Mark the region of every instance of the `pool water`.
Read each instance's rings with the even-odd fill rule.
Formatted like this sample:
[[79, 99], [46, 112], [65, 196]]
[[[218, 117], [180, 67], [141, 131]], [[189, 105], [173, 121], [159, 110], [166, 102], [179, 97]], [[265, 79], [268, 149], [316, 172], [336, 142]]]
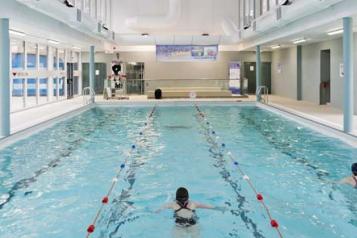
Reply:
[[[154, 212], [161, 205], [174, 199], [176, 189], [181, 186], [187, 187], [192, 200], [213, 205], [226, 207], [226, 211], [198, 210], [199, 222], [199, 237], [210, 238], [224, 237], [255, 238], [278, 237], [277, 233], [270, 225], [269, 220], [255, 196], [227, 156], [218, 156], [212, 148], [206, 132], [193, 106], [158, 106], [151, 120], [147, 120], [151, 107], [96, 107], [12, 145], [0, 151], [0, 237], [8, 238], [17, 237], [35, 238], [60, 237], [85, 237], [87, 227], [92, 221], [120, 165], [128, 158], [126, 166], [110, 198], [99, 218], [95, 231], [90, 237], [126, 237], [130, 238], [149, 237], [172, 237], [176, 231], [172, 211]], [[357, 232], [357, 191], [349, 187], [330, 183], [350, 174], [350, 165], [357, 159], [357, 150], [336, 139], [327, 137], [280, 116], [254, 106], [227, 105], [223, 106], [201, 105], [201, 110], [205, 113], [221, 142], [226, 144], [226, 151], [230, 151], [264, 197], [273, 217], [278, 220], [283, 236], [296, 238], [311, 237], [354, 237]], [[132, 144], [136, 144], [136, 152], [128, 156]]]

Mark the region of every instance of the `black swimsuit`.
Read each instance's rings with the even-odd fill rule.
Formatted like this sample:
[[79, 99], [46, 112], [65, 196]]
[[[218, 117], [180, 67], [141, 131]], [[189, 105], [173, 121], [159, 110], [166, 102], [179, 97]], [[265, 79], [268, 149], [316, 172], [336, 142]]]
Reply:
[[[180, 208], [174, 211], [174, 213], [175, 223], [180, 226], [187, 227], [194, 225], [197, 223], [197, 218], [195, 212], [195, 210], [193, 210], [187, 207], [188, 205], [188, 203], [186, 203], [183, 207], [181, 203], [177, 203], [180, 207]], [[187, 209], [186, 210], [192, 211], [193, 214], [192, 217], [188, 218], [180, 217], [177, 213], [183, 209]]]

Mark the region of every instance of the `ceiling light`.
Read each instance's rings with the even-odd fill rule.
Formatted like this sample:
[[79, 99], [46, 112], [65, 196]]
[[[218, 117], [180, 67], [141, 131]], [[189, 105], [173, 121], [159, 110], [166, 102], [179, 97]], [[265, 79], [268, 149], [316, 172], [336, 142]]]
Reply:
[[10, 29], [9, 28], [9, 33], [13, 35], [21, 36], [22, 37], [27, 35], [23, 32], [18, 31]]
[[307, 41], [306, 39], [297, 39], [299, 40], [294, 40], [293, 42], [294, 44], [298, 44], [303, 43]]
[[272, 45], [271, 48], [273, 49], [277, 49], [281, 47], [280, 45]]
[[148, 38], [149, 34], [147, 33], [143, 33], [141, 34], [144, 38]]
[[207, 37], [209, 36], [209, 33], [202, 33], [202, 36]]
[[79, 50], [80, 52], [81, 49], [82, 48], [73, 46], [72, 49], [75, 50]]
[[334, 35], [342, 34], [343, 33], [343, 29], [337, 29], [332, 31], [331, 31], [327, 33], [327, 34], [331, 36]]
[[47, 39], [48, 43], [57, 45], [61, 42], [54, 40], [48, 39], [48, 41]]

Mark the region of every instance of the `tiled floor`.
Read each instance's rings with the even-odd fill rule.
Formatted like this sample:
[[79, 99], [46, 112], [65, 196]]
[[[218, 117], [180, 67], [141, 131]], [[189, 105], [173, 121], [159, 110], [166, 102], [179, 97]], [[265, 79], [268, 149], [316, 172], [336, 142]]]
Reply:
[[[341, 110], [328, 106], [322, 106], [303, 101], [298, 101], [274, 95], [270, 95], [270, 102], [271, 105], [299, 115], [309, 119], [314, 120], [332, 127], [342, 130], [343, 120], [343, 114]], [[79, 108], [84, 105], [83, 98], [78, 96], [77, 98], [69, 100], [54, 103], [14, 113], [11, 114], [11, 134], [33, 126]], [[249, 96], [248, 98], [214, 99], [196, 99], [202, 101], [254, 101], [256, 96]], [[146, 96], [130, 96], [129, 101], [143, 102], [152, 101], [156, 100], [148, 100]], [[104, 100], [102, 96], [96, 96], [96, 102], [109, 102]], [[168, 99], [162, 101], [187, 101], [192, 99]], [[352, 134], [357, 135], [357, 114], [354, 118], [356, 131]], [[112, 103], [118, 102], [120, 100], [108, 100]]]

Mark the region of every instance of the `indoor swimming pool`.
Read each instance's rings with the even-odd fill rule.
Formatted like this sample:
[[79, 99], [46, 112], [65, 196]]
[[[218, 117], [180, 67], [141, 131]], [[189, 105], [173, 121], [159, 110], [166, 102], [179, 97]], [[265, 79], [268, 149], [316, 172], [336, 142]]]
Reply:
[[264, 238], [279, 237], [277, 231], [271, 227], [270, 220], [260, 203], [229, 157], [230, 152], [264, 198], [273, 218], [278, 221], [282, 237], [305, 238], [311, 237], [335, 238], [340, 237], [350, 238], [357, 233], [357, 192], [350, 187], [330, 183], [350, 174], [350, 165], [357, 160], [357, 150], [337, 139], [328, 137], [274, 113], [252, 105], [227, 104], [213, 105], [201, 103], [199, 107], [206, 117], [201, 118], [193, 104], [179, 106], [161, 105], [152, 110], [153, 106], [97, 106], [5, 148], [0, 151], [0, 238], [86, 237], [88, 225], [92, 224], [94, 218], [117, 173], [122, 169], [108, 202], [99, 213], [94, 232], [87, 237], [107, 238], [172, 237], [176, 231], [172, 211], [153, 212], [163, 204], [173, 200], [177, 188], [183, 186], [189, 189], [191, 200], [226, 208], [225, 212], [210, 210], [197, 210], [199, 237], [210, 238], [226, 237], [253, 238]]

